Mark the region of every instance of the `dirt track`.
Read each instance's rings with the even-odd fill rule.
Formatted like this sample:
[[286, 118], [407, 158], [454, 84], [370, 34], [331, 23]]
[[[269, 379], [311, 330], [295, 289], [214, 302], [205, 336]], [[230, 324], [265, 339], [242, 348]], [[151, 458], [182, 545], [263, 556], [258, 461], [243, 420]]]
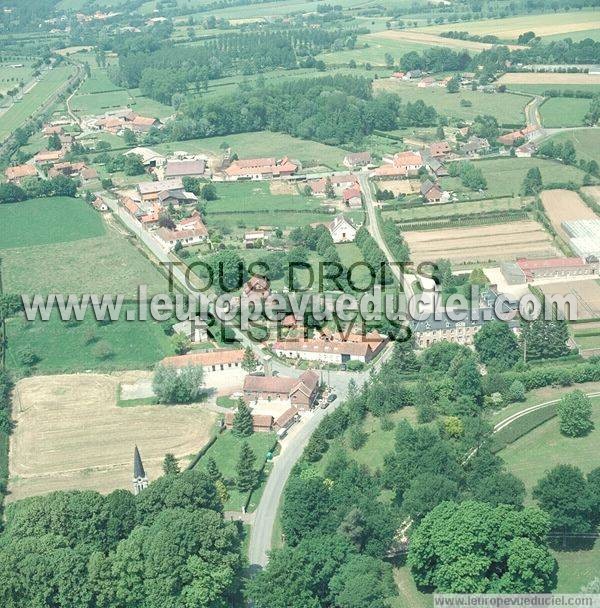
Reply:
[[216, 416], [198, 406], [152, 406], [118, 407], [115, 402], [119, 381], [134, 382], [138, 374], [134, 371], [116, 376], [90, 374], [31, 377], [17, 383], [13, 414], [16, 424], [10, 447], [10, 476], [8, 501], [55, 490], [74, 489], [92, 489], [104, 492], [131, 487], [133, 447], [138, 444], [148, 476], [153, 480], [162, 474], [161, 467], [165, 453], [172, 452], [179, 458], [192, 456], [208, 441]]

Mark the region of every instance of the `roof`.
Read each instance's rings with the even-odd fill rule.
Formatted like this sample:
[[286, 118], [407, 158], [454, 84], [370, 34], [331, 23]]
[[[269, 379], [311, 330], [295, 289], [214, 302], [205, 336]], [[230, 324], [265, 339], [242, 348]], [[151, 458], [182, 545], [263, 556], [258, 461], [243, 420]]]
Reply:
[[169, 242], [198, 237], [206, 236], [207, 234], [206, 228], [202, 224], [202, 228], [171, 230], [164, 227], [159, 228], [157, 232], [158, 237], [165, 242]]
[[487, 310], [490, 319], [495, 319], [493, 309], [487, 307], [482, 308], [474, 308], [465, 315], [463, 320], [459, 321], [451, 319], [446, 312], [437, 311], [426, 318], [422, 320], [416, 320], [411, 322], [413, 332], [420, 333], [431, 331], [437, 331], [456, 328], [454, 327], [475, 327], [483, 325]]
[[65, 152], [61, 149], [62, 150], [50, 151], [42, 151], [37, 153], [34, 157], [34, 161], [39, 162], [58, 160], [64, 156]]
[[157, 121], [155, 118], [145, 117], [141, 116], [137, 116], [133, 119], [132, 123], [135, 125], [146, 126], [150, 126], [154, 125]]
[[245, 283], [243, 289], [246, 294], [253, 292], [264, 291], [269, 289], [269, 282], [267, 278], [255, 275], [254, 275]]
[[361, 197], [361, 191], [357, 188], [348, 188], [343, 191], [342, 196], [344, 201], [348, 201], [356, 197]]
[[283, 393], [289, 395], [299, 390], [309, 397], [317, 387], [319, 381], [319, 377], [314, 371], [308, 370], [298, 378], [282, 376], [257, 376], [247, 375], [244, 381], [244, 391], [267, 393]]
[[81, 172], [81, 177], [86, 180], [94, 179], [98, 177], [98, 175], [97, 171], [93, 168], [89, 168], [85, 167]]
[[291, 407], [286, 410], [275, 420], [275, 424], [280, 427], [287, 425], [297, 414], [299, 410], [295, 407]]
[[203, 352], [194, 353], [183, 355], [167, 357], [162, 360], [163, 365], [179, 368], [191, 365], [199, 365], [206, 366], [224, 364], [241, 363], [244, 355], [244, 351], [240, 349], [216, 349]]
[[273, 346], [273, 350], [277, 350], [297, 352], [312, 352], [317, 353], [362, 356], [366, 356], [369, 350], [376, 348], [379, 344], [374, 344], [369, 342], [330, 341], [309, 339], [310, 340], [286, 340], [275, 342]]
[[136, 215], [140, 210], [140, 208], [138, 204], [133, 201], [130, 197], [125, 197], [123, 200], [123, 204], [128, 211], [133, 215]]
[[582, 258], [576, 257], [571, 257], [567, 258], [534, 259], [527, 259], [523, 258], [517, 259], [517, 265], [525, 272], [546, 269], [576, 267], [580, 267], [585, 266], [585, 262]]
[[8, 180], [36, 176], [37, 172], [36, 168], [32, 165], [21, 165], [9, 167], [5, 170], [5, 175]]
[[183, 182], [179, 177], [174, 179], [158, 181], [142, 182], [138, 184], [138, 189], [141, 195], [152, 194], [172, 190], [183, 190]]
[[150, 148], [144, 147], [136, 147], [124, 153], [126, 155], [135, 154], [141, 156], [143, 164], [148, 164], [153, 161], [161, 161], [165, 159], [164, 156], [155, 151]]
[[146, 475], [141, 458], [137, 445], [136, 445], [134, 449], [134, 464], [133, 475], [134, 479], [146, 478]]
[[330, 232], [336, 230], [340, 226], [345, 225], [352, 229], [356, 229], [353, 223], [342, 214], [338, 214], [327, 226], [327, 227]]
[[[263, 427], [270, 428], [273, 423], [273, 416], [266, 414], [252, 414], [253, 427]], [[229, 411], [225, 413], [224, 419], [227, 426], [232, 426], [235, 416], [235, 411]]]
[[422, 157], [420, 153], [411, 151], [406, 152], [398, 153], [394, 155], [393, 162], [396, 167], [400, 167], [417, 165], [419, 166], [423, 165], [423, 161]]
[[401, 167], [389, 164], [385, 164], [377, 168], [373, 171], [373, 175], [378, 177], [395, 176], [405, 176], [408, 174], [408, 170], [406, 166]]
[[351, 164], [358, 164], [367, 163], [367, 164], [371, 162], [371, 153], [364, 151], [366, 152], [360, 152], [347, 154], [344, 160]]
[[204, 174], [206, 169], [206, 162], [203, 160], [169, 160], [166, 165], [165, 172], [165, 178], [201, 175]]
[[447, 153], [451, 151], [450, 145], [445, 141], [436, 142], [432, 143], [429, 147], [429, 154], [432, 156], [442, 155]]
[[298, 166], [290, 161], [287, 156], [278, 161], [274, 158], [265, 158], [238, 160], [234, 161], [224, 172], [230, 176], [237, 176], [257, 173], [264, 174], [272, 174], [277, 175], [281, 173], [292, 173], [296, 171]]

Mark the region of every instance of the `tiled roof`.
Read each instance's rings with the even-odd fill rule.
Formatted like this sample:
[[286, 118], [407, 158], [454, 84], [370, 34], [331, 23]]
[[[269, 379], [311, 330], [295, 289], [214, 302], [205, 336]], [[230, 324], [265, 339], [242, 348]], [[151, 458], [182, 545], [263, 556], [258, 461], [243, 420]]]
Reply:
[[9, 167], [5, 170], [5, 175], [8, 180], [14, 179], [18, 179], [24, 177], [31, 177], [37, 175], [37, 169], [32, 165], [21, 165]]
[[241, 363], [244, 355], [244, 351], [240, 349], [216, 349], [202, 352], [194, 353], [183, 355], [168, 357], [162, 360], [162, 364], [179, 368], [189, 365], [199, 365], [206, 366], [224, 364]]

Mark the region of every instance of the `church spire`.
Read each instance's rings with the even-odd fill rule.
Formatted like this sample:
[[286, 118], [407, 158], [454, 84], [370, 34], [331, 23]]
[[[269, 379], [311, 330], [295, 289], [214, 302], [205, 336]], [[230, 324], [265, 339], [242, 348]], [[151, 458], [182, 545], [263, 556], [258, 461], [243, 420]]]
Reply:
[[136, 445], [134, 449], [134, 456], [133, 479], [133, 491], [135, 495], [139, 494], [140, 492], [148, 486], [148, 479], [146, 475], [140, 454], [137, 445]]

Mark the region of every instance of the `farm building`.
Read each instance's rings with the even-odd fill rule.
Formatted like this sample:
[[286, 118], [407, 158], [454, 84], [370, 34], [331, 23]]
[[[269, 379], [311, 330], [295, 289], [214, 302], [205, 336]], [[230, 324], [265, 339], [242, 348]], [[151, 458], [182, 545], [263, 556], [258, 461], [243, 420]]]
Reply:
[[199, 352], [176, 356], [167, 357], [162, 360], [162, 365], [178, 368], [182, 368], [191, 365], [199, 365], [203, 367], [206, 372], [211, 372], [224, 371], [229, 369], [240, 368], [244, 357], [244, 351], [240, 349], [216, 349], [203, 352]]
[[498, 137], [498, 141], [502, 144], [508, 146], [514, 145], [515, 141], [522, 139], [528, 141], [535, 137], [539, 130], [536, 126], [531, 125], [522, 129], [505, 134]]
[[592, 275], [598, 272], [598, 263], [588, 263], [585, 259], [578, 257], [572, 257], [570, 258], [532, 259], [519, 258], [515, 263], [506, 263], [501, 266], [502, 274], [510, 285], [529, 283], [541, 279], [559, 279], [563, 280], [570, 277], [576, 277]]
[[5, 170], [5, 176], [8, 182], [18, 184], [23, 179], [29, 177], [37, 177], [38, 173], [36, 167], [33, 165], [24, 164], [26, 165], [21, 165], [9, 167]]
[[581, 219], [583, 220], [566, 221], [562, 222], [562, 226], [570, 238], [570, 244], [575, 253], [585, 258], [592, 256], [596, 258], [600, 258], [600, 219]]
[[466, 156], [474, 156], [478, 155], [485, 154], [489, 151], [490, 145], [487, 139], [473, 136], [465, 144], [460, 147], [459, 151], [461, 155]]
[[452, 149], [447, 141], [440, 141], [431, 143], [427, 151], [429, 156], [433, 158], [442, 158], [451, 153]]
[[291, 161], [287, 156], [280, 160], [273, 158], [262, 158], [239, 160], [232, 162], [231, 165], [224, 170], [225, 180], [236, 181], [241, 179], [258, 180], [292, 176], [298, 169], [298, 165]]
[[289, 358], [295, 358], [326, 363], [342, 364], [351, 361], [369, 362], [382, 350], [386, 343], [385, 337], [377, 341], [366, 339], [359, 342], [352, 341], [316, 339], [279, 341], [274, 343], [273, 350], [276, 355]]
[[[274, 421], [272, 416], [268, 414], [252, 414], [253, 432], [270, 432], [273, 428]], [[224, 419], [225, 427], [229, 429], [233, 428], [235, 415], [235, 412], [231, 411], [225, 413]]]
[[144, 165], [148, 167], [153, 168], [164, 165], [166, 162], [166, 157], [160, 154], [149, 148], [145, 147], [136, 147], [124, 153], [126, 155], [134, 154], [140, 156]]
[[422, 156], [420, 152], [407, 151], [395, 154], [392, 161], [394, 166], [402, 170], [406, 171], [407, 174], [416, 174], [419, 170], [425, 164]]
[[370, 165], [372, 161], [371, 153], [367, 152], [361, 152], [355, 153], [348, 154], [344, 157], [343, 161], [343, 165], [351, 169], [357, 167], [366, 167]]
[[204, 176], [206, 172], [206, 162], [203, 160], [168, 160], [164, 170], [164, 178], [167, 179], [182, 178], [186, 177], [199, 178]]
[[249, 375], [245, 377], [243, 391], [244, 397], [247, 401], [270, 400], [289, 401], [290, 405], [306, 411], [312, 407], [317, 396], [319, 384], [319, 376], [313, 371], [305, 371], [299, 378], [276, 376], [257, 376]]
[[361, 193], [360, 189], [356, 188], [348, 188], [343, 191], [342, 196], [344, 203], [349, 207], [354, 209], [362, 207], [362, 200]]
[[176, 179], [138, 183], [137, 189], [142, 201], [149, 202], [158, 202], [165, 207], [171, 204], [178, 205], [188, 203], [197, 203], [197, 197], [192, 193], [185, 191], [181, 178]]

